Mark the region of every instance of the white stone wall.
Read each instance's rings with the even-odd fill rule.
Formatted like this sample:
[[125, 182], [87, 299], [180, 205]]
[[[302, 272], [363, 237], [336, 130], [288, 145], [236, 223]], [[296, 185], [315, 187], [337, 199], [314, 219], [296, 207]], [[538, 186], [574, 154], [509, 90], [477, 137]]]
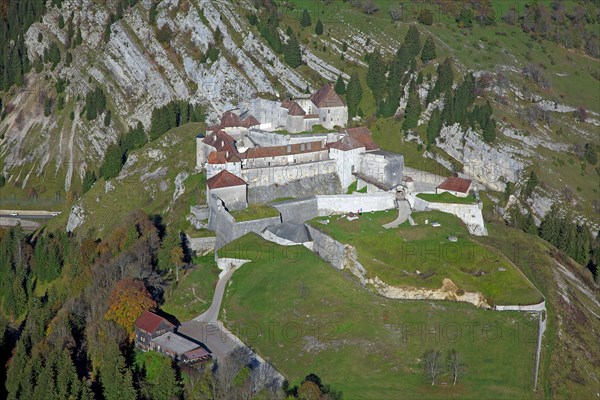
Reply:
[[365, 147], [354, 149], [347, 151], [342, 151], [331, 147], [329, 154], [330, 158], [336, 161], [337, 168], [337, 172], [341, 182], [342, 188], [346, 189], [350, 184], [356, 180], [352, 174], [353, 168], [358, 172], [359, 168], [358, 169], [360, 154], [365, 152]]
[[243, 168], [260, 168], [272, 166], [280, 166], [321, 161], [324, 161], [328, 159], [328, 150], [322, 150], [308, 153], [293, 154], [278, 156], [247, 159], [243, 161]]
[[536, 312], [540, 312], [545, 310], [545, 301], [539, 302], [541, 303], [530, 305], [497, 305], [493, 308], [498, 311], [513, 311]]
[[429, 202], [415, 196], [415, 194], [407, 194], [406, 198], [414, 211], [422, 211], [437, 210], [455, 215], [465, 223], [470, 233], [476, 236], [487, 236], [487, 231], [479, 204], [463, 204], [441, 203]]
[[313, 118], [303, 118], [303, 131], [312, 131], [314, 125], [316, 125], [320, 123], [319, 118], [317, 117]]
[[211, 194], [218, 196], [229, 210], [236, 210], [243, 209], [247, 207], [247, 193], [245, 185], [238, 185], [240, 186], [225, 187], [223, 188], [211, 189], [207, 191], [207, 201], [209, 200]]
[[309, 163], [279, 166], [275, 166], [260, 168], [246, 168], [241, 170], [241, 177], [248, 183], [249, 187], [260, 186], [267, 186], [275, 184], [283, 185], [291, 181], [297, 180], [302, 178], [313, 177], [320, 175], [335, 173], [337, 169], [335, 161], [329, 160]]
[[438, 188], [436, 188], [436, 194], [440, 194], [446, 192], [447, 192], [457, 197], [465, 198], [466, 197], [469, 195], [468, 191], [465, 193], [451, 190], [447, 190]]
[[230, 162], [225, 164], [205, 164], [206, 171], [206, 175], [207, 179], [212, 177], [222, 171], [226, 170], [239, 177], [241, 173], [241, 162]]
[[287, 131], [291, 133], [297, 133], [305, 131], [304, 126], [304, 116], [300, 115], [301, 116], [296, 116], [288, 115], [287, 117], [286, 124], [285, 126]]
[[287, 115], [287, 109], [281, 107], [281, 101], [274, 101], [258, 98], [247, 101], [241, 104], [240, 108], [248, 110], [250, 114], [254, 116], [257, 120], [263, 124], [271, 122], [271, 128], [282, 127], [286, 125]]
[[387, 164], [385, 157], [382, 155], [370, 153], [365, 153], [360, 156], [358, 170], [356, 171], [375, 179], [380, 182], [385, 182], [385, 168]]
[[317, 205], [320, 216], [339, 213], [379, 211], [393, 209], [396, 207], [395, 194], [391, 192], [381, 192], [379, 193], [367, 194], [357, 193], [349, 195], [330, 195], [316, 196], [317, 200]]
[[319, 113], [320, 124], [328, 129], [332, 129], [336, 126], [345, 127], [347, 123], [348, 119], [348, 112], [347, 107], [332, 107], [330, 108], [326, 108], [318, 109]]

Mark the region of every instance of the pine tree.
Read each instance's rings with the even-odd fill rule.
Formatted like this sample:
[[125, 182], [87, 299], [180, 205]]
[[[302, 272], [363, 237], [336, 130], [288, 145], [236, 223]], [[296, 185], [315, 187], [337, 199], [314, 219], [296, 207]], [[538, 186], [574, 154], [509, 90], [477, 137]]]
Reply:
[[409, 90], [409, 95], [404, 115], [404, 119], [402, 127], [406, 135], [408, 132], [408, 130], [416, 127], [421, 113], [421, 106], [417, 92], [414, 83], [411, 83]]
[[362, 100], [363, 92], [358, 74], [355, 70], [352, 74], [346, 90], [346, 99], [348, 107], [348, 112], [350, 118], [357, 115], [358, 110], [358, 106], [361, 100]]
[[376, 52], [371, 53], [369, 59], [369, 66], [366, 77], [367, 85], [371, 90], [376, 100], [381, 99], [383, 96], [386, 84], [386, 67], [384, 62], [379, 51], [374, 51]]
[[491, 143], [495, 140], [496, 136], [496, 122], [494, 119], [490, 119], [484, 128], [483, 135], [483, 139], [487, 144]]
[[336, 93], [340, 95], [344, 95], [346, 92], [346, 85], [343, 79], [341, 74], [339, 74], [334, 87]]
[[406, 47], [411, 58], [413, 58], [417, 56], [421, 50], [420, 35], [419, 31], [415, 25], [411, 25], [405, 37], [404, 43]]
[[323, 34], [324, 28], [322, 23], [320, 19], [318, 19], [318, 20], [315, 27], [315, 33], [320, 36], [321, 35]]
[[107, 149], [104, 160], [101, 166], [99, 171], [99, 175], [106, 180], [112, 179], [118, 175], [124, 163], [123, 155], [119, 146], [117, 145], [110, 145]]
[[454, 77], [453, 71], [452, 62], [450, 58], [446, 58], [442, 64], [437, 68], [438, 78], [433, 89], [428, 93], [427, 100], [427, 104], [438, 98], [441, 94], [446, 92], [452, 88]]
[[97, 178], [94, 171], [88, 170], [86, 170], [82, 182], [82, 192], [83, 194], [90, 190], [95, 182], [96, 182]]
[[435, 42], [432, 36], [428, 36], [424, 44], [423, 48], [421, 52], [421, 59], [423, 63], [426, 63], [430, 61], [435, 59], [437, 56], [436, 51], [436, 47]]
[[455, 124], [454, 113], [454, 97], [449, 90], [444, 97], [444, 107], [442, 113], [442, 123], [448, 126]]
[[307, 9], [304, 9], [301, 17], [300, 22], [301, 26], [306, 27], [310, 26], [312, 23], [310, 15]]
[[285, 47], [284, 58], [287, 64], [294, 68], [296, 68], [301, 65], [302, 60], [300, 47], [296, 38], [293, 34], [289, 38], [287, 43]]
[[559, 236], [560, 232], [560, 218], [558, 214], [557, 206], [552, 206], [551, 210], [544, 216], [540, 225], [540, 237], [548, 242], [552, 244], [558, 243]]
[[435, 108], [432, 113], [427, 127], [427, 137], [429, 145], [435, 145], [437, 136], [439, 136], [442, 126], [441, 114], [439, 109]]

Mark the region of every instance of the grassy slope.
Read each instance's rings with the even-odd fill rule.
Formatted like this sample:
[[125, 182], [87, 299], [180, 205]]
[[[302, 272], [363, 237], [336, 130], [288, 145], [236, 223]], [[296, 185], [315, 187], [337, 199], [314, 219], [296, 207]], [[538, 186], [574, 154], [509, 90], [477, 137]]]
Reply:
[[[168, 225], [174, 224], [179, 229], [184, 229], [189, 225], [185, 220], [190, 205], [203, 203], [205, 198], [204, 174], [194, 174], [195, 162], [195, 134], [203, 130], [205, 125], [200, 123], [189, 123], [169, 131], [162, 137], [133, 152], [130, 158], [137, 158], [130, 167], [125, 168], [117, 178], [110, 180], [115, 189], [106, 191], [106, 182], [101, 178], [82, 198], [82, 203], [85, 210], [85, 222], [81, 229], [95, 232], [99, 235], [117, 224], [131, 211], [139, 208], [150, 214], [157, 213], [161, 214]], [[188, 172], [190, 175], [184, 183], [186, 189], [183, 195], [173, 204], [173, 196], [175, 189], [175, 177], [181, 172]], [[49, 223], [50, 226], [57, 229], [65, 226], [70, 213], [66, 212]], [[163, 171], [153, 178], [143, 174], [152, 174], [160, 169]]]
[[[596, 396], [600, 377], [600, 349], [598, 345], [600, 341], [600, 308], [570, 280], [563, 277], [563, 283], [558, 283], [556, 261], [560, 262], [580, 281], [586, 282], [585, 286], [592, 287], [589, 271], [563, 256], [555, 249], [540, 239], [497, 223], [489, 223], [488, 228], [490, 236], [476, 239], [498, 248], [526, 274], [545, 296], [548, 313], [548, 328], [545, 335], [540, 372], [540, 390], [546, 398], [570, 398], [588, 399]], [[600, 299], [600, 291], [596, 288], [589, 290], [596, 299]]]
[[447, 192], [444, 192], [442, 194], [420, 193], [416, 196], [427, 201], [432, 202], [446, 203], [469, 204], [476, 204], [476, 200], [472, 196], [462, 197], [458, 197], [451, 194]]
[[[255, 235], [246, 235], [222, 249], [222, 256], [234, 256], [256, 260], [236, 272], [225, 299], [224, 312], [226, 324], [247, 343], [268, 359], [295, 384], [309, 372], [314, 372], [335, 388], [343, 390], [345, 398], [381, 399], [386, 398], [531, 398], [536, 325], [526, 315], [518, 313], [498, 313], [480, 310], [470, 305], [449, 302], [395, 301], [373, 295], [321, 260], [304, 247], [283, 247], [263, 240]], [[445, 352], [453, 347], [463, 356], [469, 371], [456, 387], [439, 384], [433, 387], [423, 379], [419, 361], [423, 352], [431, 347]], [[491, 326], [504, 332], [502, 338], [492, 339], [494, 332], [487, 330]], [[449, 382], [448, 376], [442, 376], [437, 382]], [[475, 326], [470, 336], [468, 326]]]
[[210, 306], [220, 270], [217, 268], [213, 253], [205, 256], [195, 258], [193, 268], [180, 275], [180, 282], [172, 287], [166, 292], [164, 304], [161, 305], [161, 309], [166, 312], [175, 316], [180, 321], [190, 320], [205, 311]]
[[[418, 226], [410, 226], [407, 222], [396, 229], [385, 230], [381, 225], [391, 218], [389, 213], [380, 212], [371, 214], [364, 214], [357, 220], [349, 221], [345, 218], [332, 217], [327, 225], [318, 223], [319, 218], [311, 222], [312, 226], [330, 235], [336, 240], [355, 246], [358, 252], [358, 259], [366, 269], [369, 276], [377, 276], [385, 282], [392, 285], [419, 287], [435, 289], [442, 287], [443, 279], [448, 277], [460, 288], [468, 292], [481, 292], [489, 304], [532, 304], [541, 301], [540, 293], [501, 255], [493, 249], [483, 247], [471, 239], [463, 223], [452, 215], [440, 212], [424, 212], [412, 214]], [[415, 273], [416, 269], [424, 273], [436, 273], [425, 280]], [[424, 224], [425, 220], [441, 222], [440, 228]], [[458, 237], [458, 243], [451, 243], [446, 239], [450, 235]], [[476, 276], [475, 272], [485, 271], [484, 275]]]

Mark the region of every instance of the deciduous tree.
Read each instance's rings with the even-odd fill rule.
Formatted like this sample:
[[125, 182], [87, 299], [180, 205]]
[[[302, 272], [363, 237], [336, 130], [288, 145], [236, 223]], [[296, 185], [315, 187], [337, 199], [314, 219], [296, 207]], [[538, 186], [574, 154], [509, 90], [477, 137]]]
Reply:
[[156, 307], [156, 303], [152, 298], [150, 294], [142, 282], [138, 280], [124, 279], [115, 284], [110, 296], [110, 306], [104, 318], [113, 321], [125, 328], [132, 338], [135, 320], [141, 315], [143, 311], [152, 309]]

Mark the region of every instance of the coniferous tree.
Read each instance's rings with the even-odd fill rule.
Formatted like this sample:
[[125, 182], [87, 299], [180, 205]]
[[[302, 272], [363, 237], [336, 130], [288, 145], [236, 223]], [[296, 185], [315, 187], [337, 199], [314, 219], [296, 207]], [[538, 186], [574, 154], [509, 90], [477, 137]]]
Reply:
[[322, 23], [320, 19], [318, 19], [318, 20], [315, 27], [315, 33], [320, 36], [321, 35], [323, 34], [324, 28]]
[[436, 50], [435, 42], [432, 36], [428, 36], [424, 44], [423, 48], [421, 52], [421, 59], [423, 63], [426, 63], [430, 61], [435, 59], [437, 57]]
[[411, 25], [405, 37], [404, 43], [409, 55], [413, 59], [419, 54], [421, 50], [420, 35], [419, 31], [416, 25]]
[[86, 170], [82, 182], [82, 194], [84, 194], [91, 189], [91, 188], [95, 182], [96, 182], [97, 178], [94, 171], [90, 170]]
[[105, 156], [104, 160], [101, 166], [99, 171], [99, 175], [106, 180], [112, 179], [118, 175], [124, 163], [123, 155], [119, 146], [113, 144], [108, 147]]
[[491, 143], [495, 140], [496, 136], [496, 121], [492, 118], [493, 119], [489, 119], [485, 127], [484, 128], [483, 135], [483, 139], [487, 144]]
[[411, 83], [409, 90], [409, 95], [405, 111], [403, 124], [402, 127], [406, 134], [408, 130], [416, 127], [421, 113], [421, 106], [419, 98], [414, 83]]
[[449, 90], [444, 97], [444, 107], [442, 113], [442, 123], [448, 126], [455, 124], [454, 113], [454, 97]]
[[358, 106], [361, 100], [362, 100], [363, 92], [358, 74], [355, 70], [352, 74], [346, 90], [346, 100], [348, 107], [348, 113], [350, 118], [357, 115], [358, 110]]
[[339, 74], [334, 87], [335, 92], [340, 95], [344, 95], [346, 92], [346, 85], [343, 79], [341, 74]]
[[558, 214], [558, 210], [556, 206], [552, 206], [551, 210], [544, 216], [540, 225], [540, 237], [548, 242], [552, 244], [558, 243], [560, 232], [560, 218]]
[[427, 127], [427, 137], [429, 145], [435, 145], [437, 136], [439, 136], [442, 126], [441, 114], [439, 109], [435, 108], [432, 113]]
[[446, 58], [443, 63], [439, 65], [437, 70], [438, 74], [438, 78], [432, 90], [429, 91], [427, 98], [427, 104], [438, 98], [441, 94], [446, 92], [452, 88], [454, 77], [452, 63], [450, 58]]
[[302, 60], [301, 55], [301, 51], [297, 39], [293, 33], [289, 38], [287, 43], [285, 47], [284, 58], [287, 64], [294, 68], [296, 68], [301, 65]]
[[300, 22], [301, 26], [306, 27], [310, 26], [312, 23], [310, 15], [307, 9], [304, 9], [301, 17]]
[[386, 68], [385, 63], [379, 51], [374, 51], [376, 52], [371, 53], [369, 59], [369, 66], [366, 77], [367, 85], [371, 90], [376, 100], [380, 100], [383, 96], [386, 84]]

